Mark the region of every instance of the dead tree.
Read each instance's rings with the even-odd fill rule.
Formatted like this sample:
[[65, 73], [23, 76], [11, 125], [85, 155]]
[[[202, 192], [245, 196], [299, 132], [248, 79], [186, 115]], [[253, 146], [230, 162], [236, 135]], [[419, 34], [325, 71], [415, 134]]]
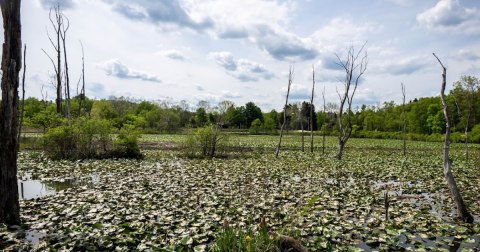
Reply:
[[314, 149], [313, 142], [314, 138], [313, 125], [313, 102], [314, 94], [315, 76], [315, 70], [313, 64], [312, 66], [312, 93], [310, 101], [310, 123], [311, 137], [310, 150], [312, 154], [313, 152], [313, 147]]
[[278, 158], [279, 151], [281, 146], [281, 142], [283, 134], [283, 131], [286, 125], [286, 117], [288, 100], [291, 84], [292, 84], [294, 75], [294, 67], [290, 67], [289, 72], [289, 77], [287, 90], [286, 101], [284, 108], [284, 119], [282, 125], [280, 134], [279, 141], [275, 154], [275, 157]]
[[446, 85], [446, 69], [443, 65], [439, 58], [433, 53], [434, 57], [438, 60], [443, 69], [442, 77], [443, 77], [442, 85], [440, 94], [443, 106], [446, 123], [446, 131], [444, 147], [443, 160], [444, 174], [457, 206], [458, 215], [462, 222], [473, 223], [473, 217], [469, 213], [463, 201], [463, 199], [457, 187], [455, 180], [453, 176], [451, 167], [452, 165], [452, 161], [449, 157], [451, 123], [449, 112], [444, 93]]
[[[66, 42], [65, 44], [66, 38], [66, 34], [69, 28], [69, 21], [67, 17], [60, 12], [61, 20], [62, 18], [60, 34], [63, 46], [64, 58], [65, 69], [64, 67], [65, 75], [65, 96], [66, 94], [65, 111], [66, 117], [69, 121], [70, 119], [70, 92], [68, 64], [66, 46]], [[67, 22], [66, 21], [67, 25], [65, 28], [65, 22], [63, 22], [63, 18], [65, 18]]]
[[19, 75], [22, 65], [21, 21], [20, 12], [21, 0], [0, 0], [0, 6], [3, 18], [4, 38], [1, 67], [3, 75], [1, 81], [2, 97], [0, 107], [0, 223], [12, 224], [20, 224], [20, 210], [18, 194], [17, 173], [18, 136], [19, 124], [19, 99], [18, 95], [19, 79]]
[[301, 151], [304, 152], [304, 134], [303, 119], [303, 115], [300, 114], [301, 129], [302, 139], [302, 144]]
[[20, 146], [20, 141], [22, 130], [24, 114], [24, 110], [25, 92], [25, 82], [26, 64], [26, 43], [24, 47], [23, 67], [22, 86], [22, 103], [21, 112], [20, 117], [21, 115], [20, 122], [18, 136], [18, 150]]
[[[340, 94], [337, 88], [337, 93], [340, 99], [339, 116], [338, 114], [339, 134], [338, 139], [339, 145], [338, 152], [335, 156], [336, 159], [340, 160], [343, 154], [343, 150], [346, 143], [351, 135], [352, 130], [351, 115], [351, 108], [354, 95], [361, 77], [367, 68], [368, 62], [368, 57], [367, 53], [360, 59], [360, 63], [356, 62], [359, 60], [360, 53], [364, 50], [365, 42], [357, 53], [352, 45], [348, 48], [348, 52], [346, 61], [342, 61], [339, 56], [335, 54], [338, 60], [336, 64], [342, 67], [345, 72], [345, 76], [343, 80], [337, 78], [344, 86], [344, 93]], [[345, 106], [349, 106], [345, 109], [347, 117], [345, 126], [343, 124], [343, 115]], [[358, 73], [354, 72], [358, 69]], [[352, 84], [354, 85], [352, 91]]]
[[57, 43], [55, 44], [50, 36], [47, 30], [47, 35], [57, 55], [57, 65], [53, 60], [47, 52], [43, 48], [42, 50], [49, 58], [53, 65], [55, 71], [56, 79], [56, 92], [57, 96], [56, 99], [56, 103], [57, 113], [61, 115], [62, 109], [62, 82], [61, 57], [61, 48], [60, 41], [63, 23], [63, 15], [60, 10], [59, 6], [54, 7], [55, 17], [55, 23], [52, 17], [52, 9], [50, 9], [49, 18], [55, 31]]
[[325, 87], [324, 85], [324, 90], [322, 90], [323, 102], [324, 100], [323, 109], [323, 121], [322, 125], [323, 129], [323, 133], [322, 150], [322, 154], [324, 154], [325, 150], [325, 143], [326, 127], [325, 122], [326, 118], [325, 109], [326, 109], [325, 102]]
[[403, 142], [403, 151], [404, 157], [406, 154], [406, 123], [405, 106], [405, 87], [402, 82], [402, 86], [403, 102], [403, 109], [402, 113], [403, 113], [404, 124], [403, 131], [404, 129]]
[[85, 100], [85, 78], [84, 61], [84, 50], [82, 42], [80, 40], [80, 42], [82, 49], [82, 74], [81, 79], [82, 77], [82, 83], [83, 83], [80, 95], [80, 101], [81, 101], [79, 105], [79, 118], [81, 114], [80, 112], [83, 104], [83, 112], [85, 119], [86, 117]]

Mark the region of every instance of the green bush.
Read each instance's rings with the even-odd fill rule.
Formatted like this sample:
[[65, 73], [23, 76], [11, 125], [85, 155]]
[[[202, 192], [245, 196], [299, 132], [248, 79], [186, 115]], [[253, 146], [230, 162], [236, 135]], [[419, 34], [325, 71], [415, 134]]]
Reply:
[[66, 159], [103, 158], [142, 158], [138, 144], [139, 133], [136, 131], [134, 126], [126, 124], [120, 131], [114, 143], [112, 136], [113, 130], [113, 122], [105, 119], [89, 120], [83, 118], [79, 118], [68, 122], [64, 120], [63, 125], [56, 127], [49, 128], [41, 139], [44, 144], [44, 149], [51, 158], [58, 159]]
[[184, 144], [185, 154], [190, 157], [204, 157], [206, 156], [211, 157], [218, 156], [222, 156], [226, 154], [226, 143], [228, 140], [228, 135], [221, 133], [218, 129], [213, 126], [207, 126], [198, 129], [194, 136], [188, 136]]
[[115, 157], [142, 159], [143, 155], [141, 154], [140, 149], [138, 145], [138, 139], [140, 136], [140, 132], [136, 129], [134, 125], [124, 124], [114, 143], [115, 149], [114, 147], [113, 153], [116, 153]]

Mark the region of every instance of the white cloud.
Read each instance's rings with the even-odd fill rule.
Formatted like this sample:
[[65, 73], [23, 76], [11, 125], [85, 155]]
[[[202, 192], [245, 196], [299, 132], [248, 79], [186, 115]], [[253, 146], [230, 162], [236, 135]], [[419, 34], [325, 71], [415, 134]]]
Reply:
[[77, 6], [77, 1], [75, 0], [37, 0], [37, 4], [38, 4], [44, 8], [45, 10], [49, 10], [51, 8], [59, 6], [61, 10], [75, 9]]
[[214, 22], [208, 18], [199, 19], [192, 15], [188, 9], [181, 5], [179, 0], [160, 1], [140, 0], [102, 0], [111, 6], [111, 9], [124, 17], [131, 20], [145, 22], [155, 25], [162, 30], [173, 31], [183, 28], [189, 29], [201, 32], [212, 27]]
[[434, 56], [426, 55], [416, 55], [412, 56], [396, 57], [388, 60], [384, 60], [372, 65], [371, 69], [373, 73], [387, 74], [396, 75], [408, 75], [420, 72], [424, 72], [432, 66], [436, 66], [434, 61], [430, 58]]
[[223, 91], [222, 91], [222, 94], [224, 98], [239, 98], [243, 97], [237, 92]]
[[480, 11], [475, 8], [466, 8], [460, 5], [459, 0], [441, 0], [433, 7], [417, 15], [417, 20], [420, 26], [429, 29], [442, 32], [450, 32], [464, 34], [480, 34]]
[[173, 60], [186, 61], [190, 61], [190, 59], [180, 51], [175, 49], [170, 49], [172, 50], [165, 50], [157, 52], [158, 55], [162, 56], [167, 57]]
[[474, 52], [470, 50], [464, 49], [460, 49], [454, 56], [454, 58], [461, 61], [466, 61], [464, 60], [471, 61], [476, 61], [480, 59], [480, 56]]
[[388, 0], [386, 1], [393, 2], [398, 5], [403, 6], [411, 6], [414, 2], [414, 0]]
[[[292, 84], [290, 88], [289, 99], [296, 100], [305, 100], [310, 99], [311, 91], [309, 88], [303, 85], [297, 84]], [[283, 95], [281, 96], [286, 96], [288, 87], [284, 87], [278, 91]]]
[[205, 89], [200, 85], [196, 83], [194, 85], [196, 90], [199, 91], [205, 91]]
[[243, 82], [247, 82], [251, 81], [255, 82], [261, 79], [268, 80], [274, 77], [275, 75], [263, 65], [246, 59], [235, 60], [232, 53], [228, 52], [212, 52], [208, 54], [207, 59], [213, 60], [216, 64], [224, 69], [228, 74], [237, 79]]
[[115, 58], [115, 59], [108, 60], [100, 63], [96, 64], [97, 68], [102, 69], [107, 75], [116, 77], [122, 79], [138, 79], [143, 81], [156, 82], [161, 82], [161, 80], [154, 74], [130, 68], [124, 65], [120, 60]]

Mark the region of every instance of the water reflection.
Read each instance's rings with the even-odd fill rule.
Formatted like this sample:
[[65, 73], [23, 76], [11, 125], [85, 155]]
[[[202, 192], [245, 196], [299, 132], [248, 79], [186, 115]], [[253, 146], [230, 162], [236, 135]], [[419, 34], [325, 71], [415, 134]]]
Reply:
[[80, 178], [70, 178], [60, 179], [52, 181], [41, 181], [37, 180], [29, 176], [22, 177], [18, 182], [19, 186], [18, 187], [19, 192], [18, 192], [21, 199], [30, 199], [40, 197], [58, 192], [65, 189], [69, 188], [86, 186], [91, 187], [99, 181], [99, 177], [96, 173], [92, 175]]

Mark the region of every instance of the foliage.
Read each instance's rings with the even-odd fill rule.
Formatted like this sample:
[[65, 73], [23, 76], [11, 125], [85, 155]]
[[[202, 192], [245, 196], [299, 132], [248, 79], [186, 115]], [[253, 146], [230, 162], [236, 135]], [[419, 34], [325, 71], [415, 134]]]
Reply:
[[277, 251], [281, 251], [281, 245], [280, 241], [273, 236], [270, 236], [265, 228], [262, 228], [257, 231], [251, 230], [242, 230], [229, 227], [223, 230], [215, 237], [215, 243], [210, 251], [216, 252], [235, 251], [256, 252]]
[[[266, 119], [265, 122], [264, 126], [265, 130], [266, 133], [272, 135], [277, 135], [278, 133], [276, 128], [276, 124], [277, 125], [273, 119], [269, 117], [269, 118]], [[276, 112], [275, 113], [276, 115]]]
[[111, 151], [114, 153], [113, 157], [131, 158], [138, 159], [142, 159], [143, 155], [141, 154], [140, 149], [138, 145], [138, 138], [140, 137], [140, 133], [134, 125], [127, 124], [126, 123], [117, 136], [117, 138], [114, 143], [115, 148]]
[[258, 118], [253, 121], [249, 131], [251, 135], [252, 134], [259, 134], [262, 126], [262, 122]]
[[[31, 175], [42, 181], [57, 181], [68, 177], [81, 178], [95, 173], [99, 178], [92, 187], [75, 187], [36, 199], [25, 199], [21, 207], [22, 216], [34, 232], [43, 232], [49, 227], [48, 244], [59, 250], [63, 247], [74, 251], [97, 250], [148, 250], [177, 248], [185, 250], [217, 243], [223, 219], [231, 220], [232, 229], [244, 232], [252, 230], [254, 238], [262, 215], [266, 218], [270, 230], [297, 238], [310, 251], [326, 251], [330, 247], [335, 251], [360, 251], [360, 247], [370, 246], [371, 250], [400, 251], [407, 247], [419, 250], [448, 250], [460, 246], [469, 251], [479, 243], [480, 226], [460, 224], [455, 216], [455, 206], [443, 175], [441, 154], [444, 143], [407, 141], [408, 155], [404, 156], [395, 149], [398, 145], [396, 140], [350, 139], [348, 150], [342, 161], [324, 157], [321, 152], [301, 153], [297, 151], [301, 144], [299, 137], [288, 136], [283, 139], [288, 150], [281, 152], [280, 158], [273, 162], [273, 151], [262, 154], [252, 151], [245, 158], [205, 159], [178, 159], [179, 151], [161, 150], [145, 151], [146, 157], [140, 162], [124, 159], [69, 161], [58, 161], [36, 157], [27, 152], [19, 152], [19, 177]], [[480, 174], [473, 160], [464, 160], [463, 144], [452, 144], [451, 149], [455, 175], [467, 204], [476, 216], [480, 214], [477, 204], [479, 192]], [[279, 137], [265, 136], [240, 136], [229, 142], [229, 146], [243, 146], [255, 149], [261, 147], [274, 149]], [[186, 135], [150, 135], [142, 137], [142, 141], [183, 142]], [[390, 220], [385, 221], [384, 194], [387, 189], [391, 196]], [[335, 138], [326, 138], [327, 154], [333, 153], [336, 143]], [[478, 156], [478, 144], [471, 144], [472, 157]], [[297, 236], [282, 232], [282, 228], [299, 232]]]
[[228, 136], [220, 132], [216, 127], [211, 125], [212, 126], [206, 126], [198, 129], [194, 136], [187, 136], [187, 137], [183, 145], [184, 145], [185, 155], [189, 157], [210, 157], [221, 156], [226, 155], [226, 143], [228, 140]]

